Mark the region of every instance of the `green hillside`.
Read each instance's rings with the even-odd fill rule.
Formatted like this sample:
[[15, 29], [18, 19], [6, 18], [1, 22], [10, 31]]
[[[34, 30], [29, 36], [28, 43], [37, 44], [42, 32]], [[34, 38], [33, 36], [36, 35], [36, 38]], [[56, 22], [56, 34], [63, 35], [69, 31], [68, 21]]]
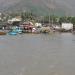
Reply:
[[8, 1], [4, 0], [0, 0], [0, 11], [6, 11], [4, 12], [8, 11], [7, 12], [11, 11], [12, 12], [17, 12], [15, 11], [19, 12], [23, 11], [26, 12], [24, 11], [29, 11], [34, 13], [38, 15], [48, 15], [49, 13], [57, 15], [61, 15], [59, 16], [64, 15], [74, 15], [75, 14], [74, 11], [75, 13], [74, 9], [75, 9], [73, 6], [75, 6], [71, 3], [75, 2], [74, 0], [69, 1], [71, 0], [62, 0], [64, 1], [60, 0], [6, 0]]

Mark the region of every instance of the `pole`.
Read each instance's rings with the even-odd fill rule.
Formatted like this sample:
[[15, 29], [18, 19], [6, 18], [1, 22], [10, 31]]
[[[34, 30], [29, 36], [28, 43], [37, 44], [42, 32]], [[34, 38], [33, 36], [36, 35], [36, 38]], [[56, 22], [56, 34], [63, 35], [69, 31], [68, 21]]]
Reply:
[[[54, 8], [56, 7], [53, 7], [52, 10], [53, 15], [52, 16], [52, 27], [54, 23]], [[52, 3], [54, 6], [55, 4], [55, 0], [53, 0]]]
[[51, 26], [50, 21], [50, 11], [49, 14], [49, 26]]

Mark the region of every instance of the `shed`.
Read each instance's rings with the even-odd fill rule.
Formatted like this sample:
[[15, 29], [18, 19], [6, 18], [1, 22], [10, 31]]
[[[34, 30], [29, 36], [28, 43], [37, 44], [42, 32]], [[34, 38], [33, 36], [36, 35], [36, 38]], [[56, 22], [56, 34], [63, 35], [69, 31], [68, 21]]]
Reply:
[[73, 24], [71, 23], [62, 23], [62, 24], [61, 28], [67, 30], [72, 30], [73, 28]]

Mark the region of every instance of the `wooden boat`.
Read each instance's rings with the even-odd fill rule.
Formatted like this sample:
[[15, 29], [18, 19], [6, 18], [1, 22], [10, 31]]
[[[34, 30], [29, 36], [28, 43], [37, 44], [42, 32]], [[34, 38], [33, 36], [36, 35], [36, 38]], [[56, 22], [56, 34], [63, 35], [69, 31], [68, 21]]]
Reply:
[[0, 35], [6, 35], [6, 32], [2, 31], [0, 31]]
[[50, 28], [48, 27], [42, 27], [40, 30], [41, 33], [49, 33], [50, 32]]

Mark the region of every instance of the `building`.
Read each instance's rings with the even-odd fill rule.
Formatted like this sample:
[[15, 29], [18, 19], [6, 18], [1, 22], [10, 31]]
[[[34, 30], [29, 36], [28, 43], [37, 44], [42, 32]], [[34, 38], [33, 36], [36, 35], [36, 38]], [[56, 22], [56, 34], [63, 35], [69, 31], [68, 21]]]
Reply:
[[8, 22], [9, 24], [16, 25], [20, 25], [18, 24], [22, 21], [21, 17], [14, 17], [16, 18], [9, 19]]
[[61, 28], [68, 31], [69, 30], [73, 30], [73, 24], [71, 23], [62, 23]]

